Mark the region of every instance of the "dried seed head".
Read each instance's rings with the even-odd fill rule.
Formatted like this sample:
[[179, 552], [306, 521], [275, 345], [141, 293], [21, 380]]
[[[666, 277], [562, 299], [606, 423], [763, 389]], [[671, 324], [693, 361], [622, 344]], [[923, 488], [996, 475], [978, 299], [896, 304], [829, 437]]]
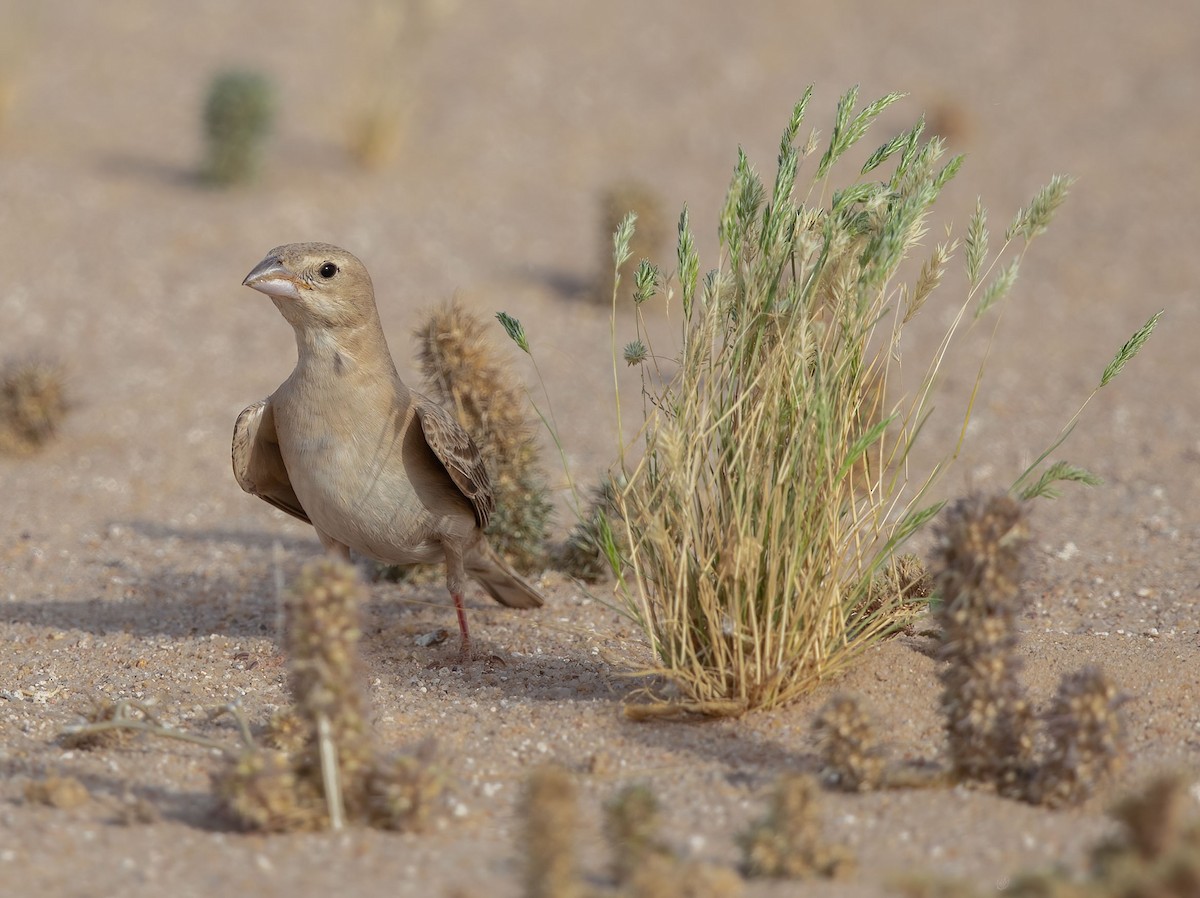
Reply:
[[316, 829], [326, 825], [327, 817], [316, 786], [309, 784], [304, 777], [299, 776], [293, 759], [282, 752], [252, 748], [231, 759], [213, 777], [214, 792], [224, 808], [244, 828], [268, 832], [284, 832]]
[[1017, 620], [1024, 603], [1020, 593], [1021, 551], [1028, 537], [1022, 506], [1008, 495], [968, 498], [947, 509], [939, 531], [937, 589], [942, 601], [937, 613], [942, 635], [940, 657], [948, 663], [941, 675], [943, 690], [941, 698], [954, 772], [963, 779], [992, 783], [1003, 792], [1020, 792], [1030, 777], [1034, 748], [1032, 711], [1019, 677], [1020, 662], [1015, 652], [1018, 641]]
[[584, 893], [576, 871], [575, 841], [577, 826], [577, 814], [575, 790], [569, 774], [559, 767], [548, 765], [537, 769], [529, 778], [524, 801], [526, 856], [526, 897], [531, 898], [576, 898]]
[[767, 815], [742, 835], [739, 840], [743, 851], [743, 870], [748, 877], [787, 878], [830, 877], [846, 874], [853, 861], [841, 846], [831, 846], [825, 841], [816, 811], [816, 802], [819, 788], [811, 776], [787, 775], [779, 781]]
[[366, 816], [375, 825], [385, 829], [403, 831], [425, 831], [442, 809], [442, 801], [447, 785], [446, 772], [436, 760], [433, 745], [429, 744], [414, 753], [398, 753], [378, 761], [368, 775], [366, 785]]
[[1044, 720], [1049, 745], [1031, 789], [1031, 800], [1055, 806], [1078, 804], [1091, 796], [1099, 784], [1117, 769], [1123, 756], [1123, 727], [1119, 709], [1123, 702], [1115, 687], [1099, 668], [1090, 666], [1063, 678]]
[[29, 454], [40, 448], [54, 437], [69, 408], [65, 386], [65, 375], [62, 366], [48, 360], [32, 359], [21, 361], [10, 361], [0, 372], [0, 451], [16, 454]]
[[[355, 567], [326, 558], [306, 565], [284, 602], [284, 640], [288, 655], [289, 684], [298, 715], [302, 718], [307, 733], [316, 732], [318, 719], [327, 719], [336, 750], [342, 789], [348, 805], [361, 793], [364, 779], [374, 760], [367, 717], [367, 703], [362, 686], [365, 682], [358, 650], [360, 606], [366, 594]], [[316, 744], [310, 741], [305, 768], [320, 770]]]
[[884, 783], [886, 762], [873, 722], [854, 695], [840, 695], [834, 697], [821, 711], [814, 726], [825, 775], [830, 781], [849, 791], [867, 791], [879, 788]]
[[628, 882], [653, 856], [674, 860], [674, 855], [659, 837], [658, 803], [650, 789], [642, 784], [624, 788], [606, 807], [605, 832], [613, 853], [613, 875], [618, 884]]

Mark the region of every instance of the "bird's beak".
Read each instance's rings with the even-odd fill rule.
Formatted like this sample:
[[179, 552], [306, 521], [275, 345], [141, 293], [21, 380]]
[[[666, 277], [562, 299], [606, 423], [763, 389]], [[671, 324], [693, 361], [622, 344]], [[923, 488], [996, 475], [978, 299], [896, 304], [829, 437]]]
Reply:
[[268, 295], [294, 299], [300, 299], [298, 285], [295, 277], [275, 256], [268, 256], [251, 271], [243, 281], [243, 285]]

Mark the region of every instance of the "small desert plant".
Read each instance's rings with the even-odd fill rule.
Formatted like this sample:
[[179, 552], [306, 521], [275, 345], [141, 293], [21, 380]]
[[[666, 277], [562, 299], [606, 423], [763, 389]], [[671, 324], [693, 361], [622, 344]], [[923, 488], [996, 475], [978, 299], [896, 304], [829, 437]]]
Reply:
[[204, 108], [203, 119], [208, 148], [203, 175], [209, 183], [224, 186], [247, 182], [255, 177], [261, 160], [262, 148], [272, 123], [275, 103], [271, 84], [265, 76], [255, 72], [229, 71], [217, 75], [212, 81]]
[[1078, 804], [1092, 796], [1098, 784], [1112, 776], [1124, 759], [1123, 722], [1119, 712], [1123, 699], [1103, 671], [1095, 667], [1086, 668], [1063, 677], [1056, 695], [1044, 718], [1047, 744], [1034, 780], [1029, 786], [1029, 798], [1034, 802], [1053, 806]]
[[800, 775], [785, 775], [777, 784], [767, 815], [748, 829], [740, 838], [743, 855], [743, 871], [749, 877], [789, 878], [830, 877], [845, 875], [853, 866], [849, 853], [841, 847], [829, 844], [825, 839], [817, 812], [817, 805], [820, 789], [811, 777]]
[[488, 467], [496, 505], [487, 530], [491, 545], [521, 570], [528, 572], [543, 562], [551, 509], [536, 433], [537, 420], [531, 420], [524, 388], [486, 335], [484, 321], [453, 299], [432, 310], [416, 333], [419, 360], [430, 394], [453, 411], [459, 422], [477, 443]]
[[580, 520], [572, 528], [563, 543], [553, 555], [555, 567], [585, 582], [594, 583], [611, 576], [613, 571], [621, 566], [621, 559], [627, 552], [623, 527], [620, 523], [616, 484], [608, 477], [604, 477], [594, 490]]
[[0, 452], [12, 454], [28, 454], [36, 451], [54, 438], [69, 408], [66, 395], [64, 370], [59, 364], [45, 360], [11, 360], [0, 369]]
[[618, 884], [627, 883], [655, 857], [675, 861], [674, 855], [662, 841], [658, 833], [660, 821], [658, 803], [650, 789], [642, 784], [624, 788], [605, 808], [605, 832], [613, 853], [613, 877]]
[[912, 898], [974, 898], [985, 894], [1027, 898], [1186, 898], [1200, 894], [1200, 820], [1187, 819], [1183, 809], [1189, 802], [1187, 791], [1192, 784], [1188, 778], [1174, 772], [1157, 775], [1140, 791], [1120, 801], [1109, 813], [1120, 826], [1118, 833], [1094, 846], [1090, 853], [1090, 868], [1082, 879], [1063, 870], [1017, 874], [1003, 890], [983, 890], [963, 882], [946, 881], [922, 877], [901, 884], [900, 892]]
[[355, 18], [363, 24], [353, 43], [356, 58], [360, 61], [359, 71], [349, 89], [348, 105], [353, 111], [349, 122], [348, 149], [353, 160], [366, 169], [380, 169], [393, 162], [402, 147], [420, 98], [417, 66], [442, 21], [449, 16], [457, 5], [456, 0], [370, 0]]
[[1029, 535], [1021, 502], [1006, 495], [991, 497], [972, 497], [948, 508], [940, 525], [937, 617], [941, 627], [941, 660], [948, 662], [940, 675], [944, 686], [941, 699], [954, 774], [963, 779], [993, 783], [1003, 792], [1013, 794], [1026, 787], [1032, 766], [1034, 747], [1033, 713], [1019, 676], [1020, 661], [1016, 653], [1019, 638], [1017, 623], [1025, 604], [1020, 587], [1022, 551]]
[[576, 846], [578, 813], [575, 789], [569, 773], [559, 767], [548, 765], [537, 769], [529, 778], [524, 798], [526, 874], [525, 898], [572, 898], [585, 894], [577, 870]]
[[[633, 284], [635, 273], [641, 261], [658, 258], [664, 249], [671, 234], [670, 219], [665, 211], [662, 199], [651, 186], [635, 179], [614, 183], [602, 193], [600, 200], [600, 233], [603, 250], [600, 261], [601, 276], [592, 294], [597, 302], [609, 304], [618, 283]], [[637, 218], [638, 226], [630, 241], [628, 259], [615, 269], [612, 263], [611, 236], [631, 212]]]
[[[856, 88], [840, 99], [831, 133], [806, 192], [798, 199], [797, 171], [819, 149], [815, 134], [797, 143], [812, 90], [797, 104], [781, 138], [775, 181], [765, 185], [741, 152], [718, 224], [720, 264], [703, 276], [687, 209], [679, 218], [677, 260], [680, 330], [673, 353], [657, 353], [647, 337], [640, 310], [654, 295], [674, 296], [659, 268], [644, 260], [634, 275], [636, 338], [617, 350], [618, 287], [613, 292], [613, 364], [640, 365], [643, 375], [640, 436], [632, 447], [618, 438], [619, 516], [629, 546], [618, 571], [626, 609], [646, 634], [664, 672], [682, 696], [660, 710], [728, 714], [788, 702], [843, 668], [864, 649], [907, 624], [921, 604], [910, 594], [880, 594], [892, 558], [942, 508], [931, 492], [961, 446], [918, 475], [913, 450], [932, 409], [934, 387], [951, 346], [969, 323], [994, 314], [1012, 287], [1029, 243], [1045, 231], [1072, 182], [1056, 175], [1014, 216], [998, 249], [991, 243], [983, 204], [978, 204], [964, 236], [934, 245], [910, 283], [897, 283], [900, 266], [922, 241], [932, 206], [963, 160], [945, 159], [942, 139], [922, 140], [923, 121], [886, 141], [867, 157], [853, 183], [836, 190], [831, 174], [876, 118], [900, 96], [892, 93], [858, 110]], [[965, 258], [966, 294], [950, 309], [949, 325], [912, 390], [894, 398], [903, 331], [924, 309], [960, 248]], [[1059, 480], [1096, 482], [1089, 473], [1064, 462], [1041, 466], [1069, 435], [1090, 395], [1053, 442], [1012, 485], [1019, 496], [1052, 495]], [[1138, 352], [1159, 319], [1155, 315], [1129, 340], [1105, 370], [1093, 396]], [[636, 216], [628, 215], [614, 233], [614, 269], [619, 272], [629, 260]], [[963, 412], [960, 432], [965, 435], [984, 370], [981, 365]], [[506, 329], [528, 352], [528, 339], [519, 322], [501, 314]], [[621, 397], [617, 392], [617, 434], [623, 434]]]
[[822, 709], [814, 725], [825, 776], [840, 788], [849, 791], [868, 791], [880, 788], [884, 783], [887, 771], [885, 755], [875, 724], [856, 698], [848, 693], [833, 697]]
[[352, 820], [387, 829], [423, 829], [444, 789], [444, 779], [427, 747], [413, 754], [381, 755], [371, 739], [359, 652], [359, 608], [365, 593], [354, 567], [324, 559], [307, 566], [284, 601], [284, 641], [288, 656], [288, 680], [295, 704], [294, 712], [279, 712], [273, 718], [265, 741], [279, 748], [261, 748], [252, 744], [232, 755], [213, 781], [222, 804], [245, 827], [268, 831], [340, 827]]

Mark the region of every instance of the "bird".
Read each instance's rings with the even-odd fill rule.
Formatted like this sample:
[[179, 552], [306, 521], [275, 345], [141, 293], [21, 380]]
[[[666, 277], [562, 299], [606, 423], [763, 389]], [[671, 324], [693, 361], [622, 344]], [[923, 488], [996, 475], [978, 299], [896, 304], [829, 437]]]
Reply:
[[543, 606], [545, 598], [494, 551], [483, 534], [495, 505], [489, 477], [477, 445], [447, 409], [406, 385], [400, 378], [382, 328], [371, 279], [364, 264], [350, 252], [323, 242], [285, 244], [270, 250], [245, 278], [242, 284], [268, 296], [294, 330], [298, 360], [290, 376], [268, 397], [246, 407], [236, 419], [232, 444], [233, 471], [240, 488], [312, 526], [326, 552], [349, 563], [351, 551], [386, 564], [444, 563], [446, 585], [456, 609], [462, 657], [470, 656], [470, 636], [463, 603], [464, 578], [471, 576], [501, 605], [525, 609]]

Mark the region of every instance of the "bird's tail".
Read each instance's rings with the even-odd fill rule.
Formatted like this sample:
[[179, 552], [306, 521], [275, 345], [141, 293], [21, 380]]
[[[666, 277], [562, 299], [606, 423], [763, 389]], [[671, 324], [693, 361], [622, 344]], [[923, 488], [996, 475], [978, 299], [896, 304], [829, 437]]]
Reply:
[[541, 607], [545, 601], [544, 597], [529, 583], [513, 570], [511, 566], [495, 552], [485, 539], [481, 539], [464, 559], [465, 572], [478, 582], [500, 604], [514, 608], [532, 608]]

